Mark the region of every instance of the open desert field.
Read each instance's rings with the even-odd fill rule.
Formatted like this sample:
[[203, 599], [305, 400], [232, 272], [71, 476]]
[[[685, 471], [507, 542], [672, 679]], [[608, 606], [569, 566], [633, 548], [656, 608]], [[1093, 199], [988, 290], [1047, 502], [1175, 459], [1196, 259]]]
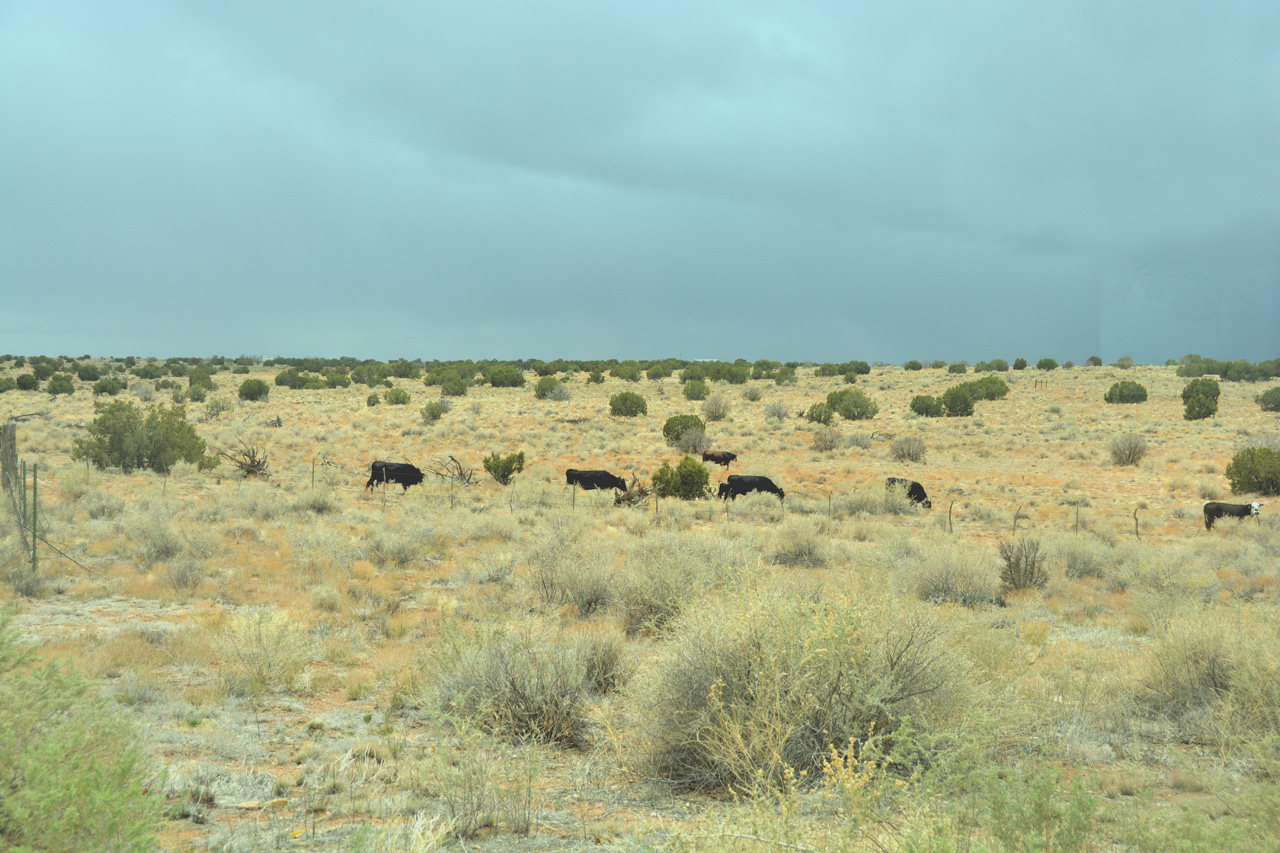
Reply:
[[[274, 385], [278, 367], [252, 366], [249, 375], [220, 371], [205, 402], [187, 402], [184, 415], [211, 452], [253, 449], [268, 460], [266, 477], [242, 477], [230, 459], [207, 471], [182, 461], [168, 474], [95, 468], [72, 454], [96, 416], [90, 382], [65, 395], [15, 390], [0, 395], [0, 420], [38, 413], [17, 423], [17, 457], [38, 472], [38, 567], [33, 575], [12, 504], [4, 500], [0, 588], [21, 646], [77, 670], [141, 751], [133, 776], [157, 811], [156, 842], [165, 850], [571, 850], [603, 847], [683, 851], [1280, 850], [1280, 501], [1231, 493], [1224, 470], [1242, 447], [1280, 445], [1280, 422], [1254, 400], [1278, 382], [1223, 383], [1216, 417], [1184, 421], [1181, 379], [1171, 365], [1006, 371], [1007, 397], [978, 402], [972, 417], [917, 417], [909, 403], [976, 376], [878, 365], [853, 384], [880, 407], [872, 420], [834, 420], [826, 434], [802, 414], [848, 384], [801, 365], [793, 382], [709, 383], [724, 417], [706, 422], [707, 446], [739, 455], [729, 468], [707, 464], [712, 491], [730, 474], [767, 475], [787, 494], [615, 506], [613, 492], [567, 489], [566, 469], [603, 469], [646, 484], [660, 465], [682, 460], [661, 431], [670, 416], [704, 413], [678, 380], [565, 377], [566, 400], [536, 400], [532, 387], [471, 386], [437, 422], [421, 415], [441, 389], [398, 378], [410, 402], [368, 406], [369, 386], [300, 391]], [[414, 463], [427, 474], [421, 486], [365, 488], [374, 460]], [[1204, 525], [1201, 506], [1207, 501], [1263, 502], [1260, 517]], [[505, 487], [484, 472], [483, 458], [522, 451], [525, 468]], [[886, 476], [919, 481], [933, 503], [928, 510], [885, 492]], [[172, 391], [132, 377], [118, 399], [168, 405]], [[1103, 394], [1121, 379], [1145, 385], [1146, 403], [1108, 406]], [[626, 390], [646, 398], [647, 415], [612, 417], [609, 397]], [[1132, 434], [1147, 446], [1137, 465], [1115, 464], [1111, 445]], [[266, 401], [242, 402], [235, 391], [249, 377], [271, 386]], [[451, 460], [474, 475], [469, 485], [435, 475]], [[924, 446], [918, 461], [900, 457], [909, 438]]]

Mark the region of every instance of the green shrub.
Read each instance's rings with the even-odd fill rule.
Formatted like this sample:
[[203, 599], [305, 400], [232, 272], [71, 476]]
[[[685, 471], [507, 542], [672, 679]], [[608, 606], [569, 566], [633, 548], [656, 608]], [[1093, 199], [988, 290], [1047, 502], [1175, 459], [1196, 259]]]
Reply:
[[930, 364], [931, 369], [942, 369], [948, 366], [946, 361], [941, 359], [935, 359]]
[[522, 372], [514, 366], [506, 364], [497, 364], [490, 368], [485, 375], [488, 382], [492, 387], [522, 387], [526, 381]]
[[661, 362], [650, 365], [645, 371], [645, 377], [651, 381], [654, 381], [670, 377], [673, 372], [671, 365], [665, 362]]
[[442, 396], [465, 396], [468, 392], [468, 386], [465, 380], [455, 375], [444, 380], [440, 387]]
[[690, 414], [672, 416], [666, 421], [662, 429], [664, 439], [668, 445], [674, 446], [687, 431], [692, 429], [705, 430], [706, 426], [704, 421], [696, 415]]
[[841, 372], [836, 364], [832, 363], [823, 363], [815, 369], [815, 376], [820, 377], [828, 377], [840, 375]]
[[691, 456], [685, 456], [674, 470], [666, 461], [652, 476], [652, 485], [654, 493], [659, 497], [668, 497], [688, 500], [706, 497], [709, 493], [709, 473], [702, 463]]
[[483, 468], [501, 485], [509, 485], [515, 475], [523, 471], [525, 458], [522, 451], [506, 456], [495, 452], [485, 457], [483, 461]]
[[408, 391], [399, 387], [394, 387], [384, 392], [384, 399], [387, 404], [392, 405], [405, 405], [410, 402], [411, 396]]
[[1189, 421], [1206, 419], [1216, 415], [1218, 408], [1217, 398], [1196, 395], [1185, 400], [1184, 407], [1184, 419]]
[[1103, 360], [1098, 356], [1094, 355], [1089, 357], [1086, 362], [1086, 365], [1092, 367], [1098, 367], [1103, 365]]
[[942, 403], [938, 398], [927, 395], [918, 395], [912, 399], [910, 406], [911, 410], [918, 415], [926, 417], [941, 417], [944, 413], [944, 408]]
[[98, 468], [117, 467], [128, 473], [138, 468], [144, 468], [166, 474], [178, 460], [197, 463], [203, 455], [206, 445], [185, 418], [185, 407], [177, 405], [170, 408], [151, 406], [145, 414], [130, 401], [94, 402], [96, 417], [89, 427], [89, 438], [74, 439], [72, 459], [86, 459]]
[[209, 391], [216, 390], [216, 386], [213, 379], [212, 373], [205, 369], [200, 369], [192, 372], [188, 376], [188, 384], [190, 388], [198, 387], [202, 387]]
[[1233, 494], [1250, 494], [1273, 495], [1280, 494], [1280, 451], [1265, 447], [1249, 447], [1239, 451], [1234, 455], [1225, 472]]
[[1020, 357], [1016, 358], [1012, 366], [1012, 370], [1020, 371], [1026, 369], [1027, 365], [1027, 362], [1025, 358]]
[[0, 376], [0, 393], [2, 393], [17, 389], [17, 383], [14, 377], [5, 375], [7, 376]]
[[634, 382], [638, 382], [642, 376], [642, 372], [640, 366], [632, 360], [616, 366], [610, 370], [610, 375], [625, 381]]
[[878, 411], [878, 405], [859, 389], [845, 388], [828, 394], [827, 405], [836, 413], [846, 420], [865, 420], [874, 418]]
[[239, 386], [238, 395], [241, 400], [252, 401], [267, 400], [270, 389], [264, 381], [255, 378], [246, 380]]
[[1114, 404], [1136, 404], [1145, 402], [1148, 396], [1147, 389], [1138, 383], [1130, 380], [1126, 380], [1113, 384], [1104, 396], [1105, 403]]
[[250, 366], [242, 364], [236, 364], [232, 369], [232, 374], [238, 374], [242, 375], [250, 373]]
[[940, 402], [945, 411], [947, 417], [963, 417], [972, 416], [974, 409], [974, 401], [970, 392], [963, 384], [948, 389], [941, 395]]
[[966, 365], [962, 363], [952, 363], [947, 368], [949, 374], [965, 374], [969, 371]]
[[1240, 360], [1230, 362], [1224, 378], [1229, 381], [1238, 382], [1254, 382], [1259, 381], [1262, 377], [1261, 372], [1257, 366], [1247, 361]]
[[833, 419], [835, 413], [831, 406], [826, 403], [821, 402], [812, 404], [806, 412], [805, 417], [807, 421], [824, 425], [830, 425]]
[[1220, 386], [1216, 380], [1206, 377], [1193, 379], [1185, 385], [1181, 393], [1181, 397], [1184, 403], [1197, 396], [1212, 398], [1216, 402], [1220, 396]]
[[909, 360], [903, 364], [903, 369], [907, 371], [918, 371], [923, 369], [923, 366], [921, 362], [917, 360]]
[[57, 370], [53, 363], [48, 361], [42, 361], [38, 363], [33, 363], [33, 372], [36, 378], [42, 381], [48, 380]]
[[709, 394], [709, 387], [705, 381], [700, 379], [694, 379], [683, 384], [682, 393], [685, 398], [692, 401], [700, 401], [705, 399]]
[[89, 382], [94, 382], [101, 378], [101, 372], [97, 365], [91, 364], [82, 364], [77, 367], [76, 372], [77, 378], [82, 381]]
[[550, 398], [554, 391], [561, 386], [560, 380], [553, 376], [543, 376], [536, 383], [534, 389], [534, 394], [535, 398], [541, 400]]
[[46, 386], [46, 391], [51, 395], [73, 394], [75, 390], [75, 381], [71, 375], [63, 373], [53, 374]]
[[1062, 365], [1063, 370], [1069, 370], [1074, 368], [1075, 366], [1074, 362], [1070, 360], [1066, 360]]
[[380, 405], [380, 400], [379, 395], [375, 392], [369, 395], [366, 400], [366, 405], [371, 408]]
[[1258, 396], [1254, 399], [1260, 406], [1263, 411], [1268, 411], [1273, 412], [1280, 411], [1280, 386], [1269, 389]]
[[967, 391], [974, 401], [987, 400], [1001, 400], [1009, 393], [1009, 385], [1000, 377], [988, 375], [976, 380], [964, 383], [959, 386]]
[[325, 386], [330, 389], [351, 387], [352, 382], [350, 376], [346, 373], [341, 373], [336, 371], [332, 371], [325, 374]]
[[597, 370], [589, 373], [587, 380], [588, 384], [603, 384], [604, 378], [603, 373]]
[[39, 388], [40, 380], [32, 373], [25, 373], [16, 376], [16, 387], [20, 390], [35, 390]]
[[693, 363], [684, 368], [681, 372], [680, 377], [680, 382], [685, 383], [697, 380], [706, 380], [708, 376], [708, 372], [705, 363]]
[[617, 416], [632, 417], [647, 414], [647, 403], [643, 397], [637, 393], [624, 391], [614, 395], [610, 399], [610, 411], [612, 415]]
[[449, 410], [443, 400], [436, 400], [426, 403], [421, 411], [421, 415], [424, 422], [429, 423], [433, 423], [439, 420]]
[[14, 851], [77, 850], [144, 851], [159, 849], [154, 833], [160, 817], [160, 801], [144, 793], [147, 783], [146, 768], [129, 720], [112, 709], [96, 690], [68, 665], [52, 662], [40, 663], [11, 627], [12, 611], [0, 614], [0, 761], [5, 777], [4, 793], [0, 798], [0, 847]]
[[1058, 368], [1058, 363], [1054, 359], [1046, 357], [1039, 360], [1036, 365], [1037, 369], [1044, 371], [1050, 371]]
[[797, 380], [795, 369], [790, 367], [782, 367], [773, 372], [773, 378], [776, 385], [792, 385], [796, 384]]
[[[207, 399], [208, 390], [202, 385], [197, 385], [189, 388], [185, 395], [185, 399], [194, 402], [203, 402]], [[175, 391], [175, 402], [177, 396], [181, 391]]]

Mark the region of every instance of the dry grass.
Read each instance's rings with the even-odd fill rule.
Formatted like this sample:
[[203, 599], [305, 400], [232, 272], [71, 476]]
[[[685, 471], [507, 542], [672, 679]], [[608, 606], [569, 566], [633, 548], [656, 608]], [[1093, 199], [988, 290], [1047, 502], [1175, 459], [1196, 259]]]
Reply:
[[[779, 784], [785, 762], [814, 771], [815, 744], [796, 741], [791, 723], [831, 724], [817, 702], [744, 644], [752, 636], [794, 675], [832, 680], [831, 649], [844, 649], [874, 681], [909, 625], [929, 625], [919, 649], [943, 649], [941, 688], [905, 705], [939, 739], [971, 737], [970, 754], [993, 762], [1052, 761], [1069, 774], [1107, 769], [1105, 788], [1121, 809], [1144, 809], [1130, 791], [1181, 794], [1252, 784], [1270, 771], [1261, 744], [1276, 736], [1280, 521], [1274, 513], [1204, 531], [1199, 504], [1230, 493], [1222, 473], [1237, 445], [1275, 429], [1251, 399], [1261, 388], [1227, 384], [1213, 424], [1186, 424], [1172, 367], [1123, 370], [1152, 392], [1143, 406], [1102, 407], [1101, 395], [1122, 373], [1112, 368], [1055, 372], [1049, 388], [1031, 388], [1031, 374], [1010, 374], [1007, 400], [978, 403], [975, 418], [925, 420], [909, 414], [910, 398], [947, 387], [943, 372], [878, 367], [858, 384], [873, 391], [881, 413], [830, 449], [812, 450], [813, 427], [794, 416], [844, 383], [800, 370], [797, 385], [712, 386], [731, 406], [709, 441], [740, 456], [729, 471], [711, 468], [712, 489], [729, 473], [768, 475], [788, 492], [785, 503], [770, 495], [614, 509], [610, 493], [565, 491], [565, 468], [602, 468], [646, 480], [662, 461], [678, 462], [659, 431], [668, 416], [700, 410], [667, 384], [571, 381], [569, 400], [535, 405], [529, 389], [475, 388], [428, 427], [421, 422], [422, 385], [406, 382], [412, 405], [364, 407], [368, 388], [273, 392], [264, 404], [233, 400], [241, 375], [214, 376], [232, 409], [207, 422], [189, 405], [199, 435], [214, 446], [262, 445], [272, 460], [272, 478], [260, 482], [180, 464], [169, 477], [89, 471], [68, 458], [72, 441], [93, 416], [91, 395], [0, 394], [0, 417], [39, 408], [51, 418], [19, 425], [19, 453], [41, 467], [41, 532], [86, 568], [44, 550], [33, 576], [6, 507], [0, 561], [24, 633], [43, 653], [69, 656], [144, 725], [156, 767], [176, 779], [165, 846], [207, 842], [248, 846], [323, 822], [347, 832], [314, 844], [345, 850], [356, 826], [376, 826], [366, 848], [438, 844], [445, 836], [518, 834], [534, 801], [540, 814], [530, 831], [633, 843], [651, 828], [643, 814], [684, 821], [689, 801], [654, 793], [622, 768], [657, 772], [656, 742], [675, 750], [689, 720], [658, 716], [657, 698], [675, 695], [691, 714], [715, 684], [713, 661], [751, 661], [766, 701], [715, 732], [708, 755], [668, 762], [681, 785], [747, 784], [758, 770]], [[486, 481], [462, 488], [433, 477], [409, 490], [364, 491], [370, 461], [456, 459], [478, 470], [485, 454], [523, 449], [527, 467], [510, 490]], [[995, 603], [1015, 513], [1020, 535], [1041, 541], [1037, 564], [1049, 577]], [[937, 507], [925, 512], [884, 487], [885, 476], [902, 476], [904, 438], [927, 445], [927, 465], [911, 469]], [[814, 634], [836, 599], [863, 615], [853, 634]], [[511, 746], [473, 737], [477, 728], [505, 738], [533, 737], [581, 749], [545, 745], [509, 764]], [[608, 397], [636, 389], [649, 399], [647, 417], [610, 418]], [[1150, 448], [1140, 465], [1111, 463], [1109, 443], [1129, 433]], [[862, 739], [859, 704], [826, 746]], [[929, 811], [922, 800], [899, 804], [907, 829]], [[256, 837], [235, 805], [259, 800]], [[818, 838], [830, 824], [817, 809], [803, 817]], [[440, 714], [441, 705], [474, 728], [465, 732]], [[462, 779], [474, 800], [444, 795]], [[929, 760], [944, 766], [948, 747], [933, 744]], [[519, 778], [534, 779], [532, 794], [516, 796]], [[1141, 540], [1133, 537], [1133, 508], [1141, 507]], [[684, 671], [678, 694], [660, 686]], [[533, 777], [507, 772], [538, 765]]]

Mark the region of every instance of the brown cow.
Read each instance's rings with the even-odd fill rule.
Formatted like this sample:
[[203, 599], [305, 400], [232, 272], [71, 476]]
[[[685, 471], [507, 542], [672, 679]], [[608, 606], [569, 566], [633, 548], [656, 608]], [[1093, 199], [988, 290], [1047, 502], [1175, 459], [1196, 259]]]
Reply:
[[730, 463], [737, 459], [737, 454], [725, 451], [705, 451], [702, 455], [702, 461], [707, 462], [712, 462], [728, 468]]

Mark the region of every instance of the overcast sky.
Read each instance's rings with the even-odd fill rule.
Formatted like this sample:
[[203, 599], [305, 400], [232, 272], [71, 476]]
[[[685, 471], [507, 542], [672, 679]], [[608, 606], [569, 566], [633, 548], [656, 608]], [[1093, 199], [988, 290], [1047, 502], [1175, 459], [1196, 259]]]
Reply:
[[1158, 361], [1188, 353], [1255, 360], [1280, 356], [1280, 2], [1251, 2], [725, 2], [425, 2], [0, 0], [0, 352], [56, 355], [350, 355], [375, 358], [651, 357], [846, 360], [1132, 357]]

